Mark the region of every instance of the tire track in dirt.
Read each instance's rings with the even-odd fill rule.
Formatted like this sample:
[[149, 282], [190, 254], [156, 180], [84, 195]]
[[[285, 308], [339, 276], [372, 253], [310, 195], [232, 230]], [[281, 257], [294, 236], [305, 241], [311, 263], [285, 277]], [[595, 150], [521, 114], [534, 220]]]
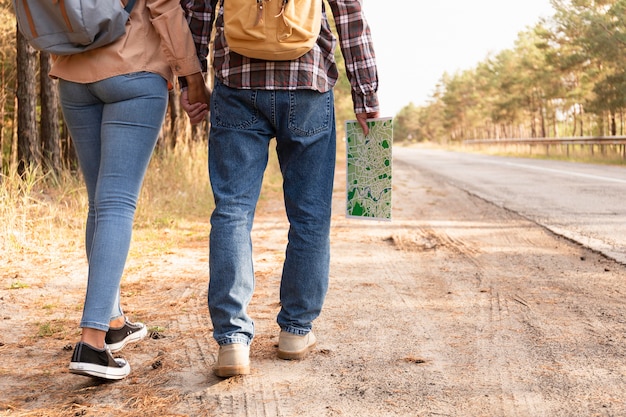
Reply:
[[[617, 416], [625, 410], [621, 391], [623, 384], [615, 375], [624, 375], [623, 348], [616, 343], [624, 339], [623, 315], [610, 292], [622, 292], [611, 287], [624, 287], [619, 282], [620, 274], [612, 275], [593, 266], [607, 264], [620, 269], [616, 264], [557, 237], [512, 213], [497, 208], [473, 210], [486, 203], [469, 195], [467, 199], [470, 204], [464, 204], [459, 197], [464, 193], [458, 192], [446, 200], [450, 207], [465, 207], [453, 213], [456, 221], [474, 221], [479, 227], [445, 227], [451, 243], [463, 242], [460, 251], [476, 259], [468, 264], [457, 257], [440, 260], [451, 276], [451, 292], [459, 301], [447, 309], [452, 313], [461, 305], [459, 317], [472, 317], [465, 324], [445, 333], [455, 333], [467, 342], [474, 340], [469, 349], [457, 351], [458, 357], [466, 359], [473, 372], [460, 374], [456, 379], [469, 381], [484, 394], [456, 407], [457, 415], [473, 415], [486, 407], [494, 415], [590, 415], [600, 412], [615, 416], [610, 410], [618, 410]], [[590, 321], [603, 323], [602, 337], [609, 339], [612, 350], [607, 349], [608, 356], [582, 355], [586, 360], [576, 359], [581, 342], [592, 340], [588, 324], [596, 306], [604, 304], [601, 300], [608, 300], [611, 312]], [[609, 393], [601, 392], [608, 385], [595, 376], [599, 374], [610, 379], [616, 388]], [[431, 219], [447, 212], [443, 206], [427, 215]], [[473, 286], [471, 275], [480, 276], [479, 288]], [[589, 351], [603, 351], [601, 345], [589, 345]], [[590, 304], [584, 297], [597, 297], [599, 302]], [[481, 248], [468, 253], [463, 247]], [[591, 285], [587, 280], [592, 277], [599, 285]], [[415, 170], [409, 178], [418, 176]], [[442, 183], [439, 192], [447, 187]]]
[[[206, 300], [208, 275], [206, 239], [185, 243], [164, 253], [158, 250], [130, 259], [122, 291], [130, 317], [162, 331], [162, 338], [149, 339], [123, 349], [132, 366], [131, 377], [113, 384], [101, 384], [69, 374], [66, 368], [71, 353], [62, 347], [77, 340], [76, 324], [84, 291], [84, 273], [74, 273], [73, 283], [64, 288], [56, 272], [48, 283], [47, 270], [30, 265], [28, 258], [14, 262], [33, 287], [1, 291], [12, 315], [29, 318], [26, 326], [16, 326], [16, 319], [0, 321], [0, 330], [9, 329], [15, 339], [0, 348], [5, 367], [0, 369], [0, 402], [6, 415], [60, 417], [65, 415], [203, 417], [207, 416], [308, 417], [370, 416], [460, 416], [626, 416], [626, 268], [552, 234], [521, 217], [453, 187], [437, 177], [394, 159], [394, 219], [391, 223], [345, 219], [345, 173], [338, 169], [333, 215], [330, 288], [322, 314], [314, 326], [319, 344], [305, 361], [284, 361], [276, 359], [278, 292], [287, 227], [281, 200], [272, 196], [261, 204], [253, 232], [257, 286], [249, 311], [255, 321], [256, 335], [251, 348], [252, 372], [248, 376], [221, 380], [211, 373], [218, 347], [212, 338]], [[61, 316], [71, 330], [55, 338], [36, 338], [36, 322]], [[41, 309], [41, 299], [51, 289], [66, 288], [71, 304]], [[192, 229], [208, 230], [208, 223], [195, 222]], [[76, 253], [68, 263], [73, 264], [82, 257]]]
[[[424, 207], [417, 201], [427, 189], [402, 186], [411, 182], [396, 175], [394, 179], [399, 188], [411, 190], [410, 194], [402, 193], [402, 206], [396, 207], [393, 223], [370, 223], [337, 219], [335, 240], [341, 242], [335, 249], [336, 253], [350, 253], [349, 247], [356, 247], [366, 255], [361, 258], [342, 258], [333, 262], [335, 275], [340, 282], [332, 290], [326, 307], [329, 314], [351, 324], [346, 326], [359, 334], [362, 328], [365, 337], [362, 343], [352, 342], [348, 351], [367, 352], [367, 370], [352, 366], [341, 381], [352, 381], [353, 390], [362, 393], [362, 397], [349, 403], [350, 409], [367, 413], [380, 397], [374, 385], [391, 387], [386, 394], [397, 410], [403, 410], [402, 405], [413, 411], [426, 414], [455, 415], [459, 402], [450, 393], [456, 382], [449, 370], [459, 359], [454, 355], [449, 355], [448, 329], [443, 329], [435, 315], [446, 314], [440, 300], [450, 296], [450, 285], [437, 260], [442, 256], [459, 255], [476, 268], [477, 261], [473, 251], [448, 235], [435, 231], [436, 227], [425, 221], [417, 221], [411, 207]], [[349, 297], [368, 301], [358, 307], [358, 316], [345, 315], [346, 306], [345, 297], [347, 292]], [[343, 294], [337, 305], [332, 305], [333, 294]], [[437, 198], [445, 198], [446, 194], [437, 189]], [[374, 380], [367, 381], [366, 375], [376, 375]], [[344, 314], [333, 312], [334, 308], [343, 309]], [[400, 380], [391, 375], [403, 374]], [[351, 364], [359, 362], [353, 357]]]
[[278, 218], [261, 216], [254, 225], [253, 239], [264, 244], [255, 246], [255, 275], [256, 287], [254, 296], [248, 312], [255, 321], [256, 335], [251, 348], [252, 375], [225, 379], [214, 376], [212, 369], [217, 359], [218, 346], [212, 336], [212, 328], [206, 304], [206, 281], [194, 288], [194, 292], [202, 291], [201, 302], [193, 307], [192, 312], [178, 316], [176, 327], [182, 336], [180, 342], [184, 347], [184, 357], [179, 360], [180, 371], [171, 385], [174, 390], [184, 392], [183, 400], [177, 408], [181, 414], [192, 416], [243, 416], [266, 417], [290, 416], [299, 414], [298, 408], [293, 399], [296, 395], [292, 388], [293, 373], [285, 372], [284, 367], [290, 363], [276, 359], [276, 351], [278, 329], [275, 318], [279, 308], [278, 299], [278, 289], [286, 232], [286, 224], [277, 212]]

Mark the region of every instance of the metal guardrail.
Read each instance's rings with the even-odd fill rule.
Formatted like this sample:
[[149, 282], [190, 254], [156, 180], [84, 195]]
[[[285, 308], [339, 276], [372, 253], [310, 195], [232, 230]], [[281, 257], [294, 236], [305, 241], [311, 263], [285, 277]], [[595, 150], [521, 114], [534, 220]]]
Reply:
[[[536, 154], [535, 148], [542, 148], [547, 156], [551, 155], [555, 153], [559, 153], [569, 157], [573, 152], [580, 153], [581, 150], [586, 153], [594, 156], [600, 155], [605, 157], [614, 156], [626, 160], [626, 136], [600, 136], [596, 137], [574, 137], [552, 138], [515, 138], [466, 140], [461, 143], [468, 146], [489, 147], [498, 146], [509, 147], [514, 146], [516, 152]], [[519, 149], [523, 147], [526, 149]]]
[[574, 137], [552, 138], [515, 138], [493, 139], [486, 139], [466, 140], [462, 142], [465, 144], [552, 144], [556, 145], [573, 144], [602, 145], [626, 145], [626, 136], [600, 136], [598, 137]]

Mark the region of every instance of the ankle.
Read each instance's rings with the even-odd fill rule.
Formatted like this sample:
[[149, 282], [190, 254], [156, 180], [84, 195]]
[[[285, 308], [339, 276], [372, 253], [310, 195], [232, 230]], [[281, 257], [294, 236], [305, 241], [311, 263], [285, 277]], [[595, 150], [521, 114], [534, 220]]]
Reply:
[[105, 345], [105, 338], [106, 332], [100, 330], [89, 328], [83, 328], [81, 337], [81, 341], [97, 349], [104, 349]]
[[119, 328], [123, 327], [126, 321], [124, 316], [120, 316], [110, 321], [109, 326], [111, 328]]

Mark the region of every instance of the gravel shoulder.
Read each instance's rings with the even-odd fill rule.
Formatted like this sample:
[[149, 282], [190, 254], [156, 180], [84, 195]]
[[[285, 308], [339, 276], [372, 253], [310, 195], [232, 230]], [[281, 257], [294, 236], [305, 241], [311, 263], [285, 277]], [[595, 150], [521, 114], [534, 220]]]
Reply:
[[[626, 315], [624, 307], [626, 268], [548, 231], [519, 216], [459, 190], [406, 164], [394, 163], [394, 218], [391, 223], [344, 218], [345, 171], [337, 171], [332, 236], [331, 284], [323, 313], [314, 325], [319, 345], [305, 361], [283, 361], [276, 358], [278, 290], [287, 226], [280, 200], [262, 200], [253, 231], [257, 287], [250, 309], [258, 333], [251, 348], [252, 374], [224, 380], [210, 372], [217, 352], [206, 305], [207, 269], [207, 239], [197, 236], [175, 247], [131, 257], [123, 283], [123, 296], [128, 316], [145, 322], [152, 330], [151, 337], [122, 351], [134, 370], [129, 378], [115, 383], [102, 383], [67, 373], [72, 344], [76, 342], [87, 268], [80, 250], [40, 262], [32, 258], [1, 260], [0, 295], [0, 416], [558, 416], [626, 416]], [[208, 230], [208, 221], [188, 226]], [[25, 287], [11, 288], [16, 279]], [[57, 330], [42, 334], [46, 327]]]

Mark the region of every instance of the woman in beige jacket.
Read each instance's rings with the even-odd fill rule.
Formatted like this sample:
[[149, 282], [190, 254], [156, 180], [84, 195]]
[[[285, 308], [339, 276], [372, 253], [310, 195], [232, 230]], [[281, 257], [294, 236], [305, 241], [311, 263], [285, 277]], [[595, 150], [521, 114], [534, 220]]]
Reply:
[[202, 102], [208, 108], [209, 97], [187, 21], [177, 0], [137, 0], [126, 27], [126, 34], [111, 44], [84, 53], [56, 57], [50, 75], [58, 79], [62, 110], [75, 147], [87, 190], [89, 205], [86, 228], [86, 249], [89, 268], [86, 294], [80, 326], [82, 330], [81, 341], [76, 344], [69, 368], [70, 372], [104, 379], [122, 379], [131, 372], [128, 362], [111, 354], [121, 349], [128, 343], [142, 339], [147, 333], [145, 324], [128, 322], [120, 306], [120, 283], [129, 249], [134, 215], [142, 182], [164, 118], [168, 99], [168, 88], [173, 88], [175, 76], [185, 77], [188, 86], [187, 93], [190, 102]]

